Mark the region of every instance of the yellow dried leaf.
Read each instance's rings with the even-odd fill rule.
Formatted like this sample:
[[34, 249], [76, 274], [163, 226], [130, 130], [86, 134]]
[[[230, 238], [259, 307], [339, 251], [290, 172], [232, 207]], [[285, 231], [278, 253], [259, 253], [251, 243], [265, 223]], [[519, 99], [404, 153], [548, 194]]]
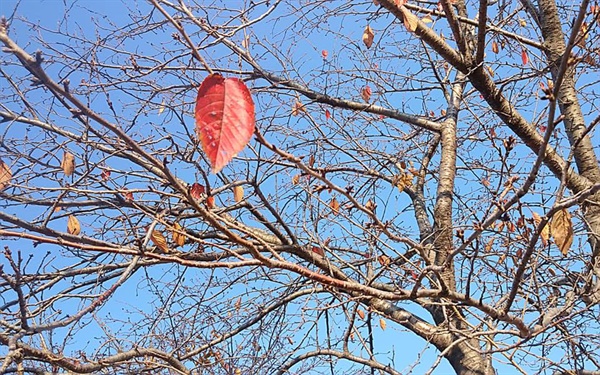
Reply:
[[153, 230], [150, 238], [151, 240], [156, 246], [158, 248], [163, 252], [166, 253], [170, 252], [166, 239], [163, 234], [159, 231], [157, 230]]
[[499, 52], [499, 47], [497, 42], [495, 41], [493, 41], [492, 44], [492, 51], [494, 54], [498, 54]]
[[429, 15], [425, 15], [421, 20], [422, 22], [427, 23], [432, 23], [433, 21], [432, 17]]
[[574, 234], [571, 217], [570, 213], [566, 209], [562, 209], [554, 214], [550, 223], [550, 231], [555, 243], [561, 251], [564, 256], [566, 256], [572, 244]]
[[[541, 231], [540, 234], [541, 241], [542, 239], [543, 246], [547, 246], [550, 235], [550, 229], [547, 223]], [[532, 212], [533, 219], [536, 226], [540, 226], [539, 225], [542, 220], [540, 216], [535, 212]]]
[[185, 234], [181, 233], [183, 230], [182, 226], [178, 223], [174, 223], [173, 226], [173, 232], [172, 230], [173, 240], [174, 244], [178, 246], [182, 246], [185, 244], [186, 238]]
[[385, 330], [387, 325], [385, 320], [382, 318], [380, 318], [379, 323], [382, 330]]
[[235, 303], [234, 308], [235, 306], [236, 311], [239, 311], [241, 307], [241, 301], [242, 303], [241, 297], [238, 297], [238, 298]]
[[12, 177], [12, 173], [10, 169], [7, 164], [0, 159], [0, 190], [4, 190], [9, 184]]
[[163, 100], [160, 105], [159, 107], [158, 114], [159, 116], [164, 112], [165, 108], [165, 104], [164, 100]]
[[67, 225], [67, 232], [72, 235], [79, 235], [81, 231], [80, 224], [78, 220], [75, 216], [71, 215], [69, 215]]
[[235, 202], [239, 203], [240, 202], [243, 200], [244, 196], [244, 190], [242, 186], [241, 186], [238, 185], [233, 187], [234, 198]]
[[67, 151], [65, 151], [63, 155], [63, 158], [61, 162], [61, 167], [66, 176], [69, 176], [73, 174], [75, 167], [75, 160], [74, 155]]
[[367, 203], [365, 204], [365, 208], [370, 211], [374, 213], [377, 206], [375, 202], [373, 200], [369, 199]]
[[410, 11], [406, 10], [403, 13], [403, 21], [406, 28], [411, 32], [417, 31], [416, 30], [418, 26], [418, 21], [419, 21], [418, 17], [413, 14]]
[[381, 265], [385, 267], [390, 265], [391, 263], [391, 259], [389, 256], [385, 255], [382, 255], [378, 257], [378, 260]]
[[363, 33], [362, 40], [365, 45], [367, 48], [371, 48], [372, 45], [374, 40], [374, 33], [372, 29], [369, 25], [367, 25]]
[[361, 320], [364, 320], [365, 318], [365, 314], [362, 310], [358, 309], [357, 311], [357, 315], [359, 316]]
[[299, 174], [292, 176], [292, 183], [293, 185], [297, 185], [298, 184], [300, 179], [300, 175]]
[[336, 215], [339, 213], [340, 204], [339, 203], [335, 197], [330, 201], [329, 206]]
[[485, 248], [485, 252], [488, 253], [492, 250], [495, 239], [495, 237], [493, 237], [486, 243]]
[[292, 107], [292, 114], [293, 116], [297, 116], [302, 112], [306, 113], [306, 110], [303, 104], [298, 100], [296, 100]]

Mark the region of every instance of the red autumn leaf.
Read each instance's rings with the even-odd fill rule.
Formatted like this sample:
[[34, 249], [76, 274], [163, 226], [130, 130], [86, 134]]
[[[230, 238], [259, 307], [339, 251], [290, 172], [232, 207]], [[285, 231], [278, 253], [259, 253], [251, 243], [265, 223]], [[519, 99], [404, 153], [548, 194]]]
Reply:
[[523, 65], [527, 65], [529, 60], [528, 59], [528, 55], [526, 50], [524, 49], [522, 49], [521, 56]]
[[190, 195], [195, 199], [200, 199], [205, 190], [204, 186], [198, 183], [193, 183], [190, 189]]
[[326, 50], [322, 50], [321, 54], [323, 58], [323, 59], [327, 59], [328, 55], [328, 51]]
[[371, 97], [372, 93], [370, 86], [365, 86], [361, 91], [361, 97], [362, 97], [364, 101], [368, 103]]
[[125, 192], [124, 196], [126, 201], [128, 202], [132, 202], [134, 198], [132, 192], [127, 190], [128, 189], [124, 188], [123, 189]]
[[331, 116], [331, 114], [329, 110], [327, 108], [325, 111], [325, 116], [327, 120], [329, 120]]
[[214, 173], [218, 173], [236, 154], [243, 150], [250, 140], [255, 128], [255, 115], [254, 104], [249, 91], [244, 82], [236, 78], [225, 78], [218, 74], [212, 74], [203, 81], [199, 89], [195, 109], [196, 130], [200, 138], [202, 147], [210, 162]]
[[209, 209], [211, 209], [215, 208], [215, 200], [214, 196], [208, 196], [206, 199], [206, 204]]
[[101, 173], [101, 177], [103, 181], [108, 181], [110, 179], [111, 171], [109, 170], [103, 170]]
[[313, 252], [321, 256], [324, 256], [325, 254], [323, 249], [319, 247], [315, 246], [312, 246], [312, 252]]

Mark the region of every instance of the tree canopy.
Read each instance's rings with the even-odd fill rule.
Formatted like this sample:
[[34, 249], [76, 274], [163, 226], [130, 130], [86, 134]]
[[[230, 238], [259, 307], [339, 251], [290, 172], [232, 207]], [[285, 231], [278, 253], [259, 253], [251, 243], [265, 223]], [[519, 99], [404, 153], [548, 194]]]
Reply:
[[23, 374], [370, 374], [445, 373], [490, 375], [495, 373], [600, 374], [600, 145], [599, 34], [600, 6], [591, 1], [533, 0], [348, 1], [306, 0], [151, 0], [147, 1], [47, 3], [3, 1], [0, 40], [0, 228], [4, 252], [0, 264], [0, 372]]

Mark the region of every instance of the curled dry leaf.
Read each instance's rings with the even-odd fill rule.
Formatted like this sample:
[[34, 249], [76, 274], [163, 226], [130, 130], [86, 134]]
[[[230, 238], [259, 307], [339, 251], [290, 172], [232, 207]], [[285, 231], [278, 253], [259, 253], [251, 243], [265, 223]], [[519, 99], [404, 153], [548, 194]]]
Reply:
[[362, 88], [361, 92], [361, 96], [364, 101], [368, 103], [370, 100], [372, 93], [370, 86], [366, 86]]
[[206, 204], [209, 209], [214, 209], [216, 207], [215, 204], [215, 200], [214, 196], [208, 196], [206, 199]]
[[109, 180], [110, 179], [111, 171], [107, 169], [106, 169], [101, 172], [101, 179], [105, 182]]
[[244, 196], [244, 190], [242, 186], [241, 186], [238, 185], [233, 187], [234, 198], [235, 202], [239, 203], [240, 202], [243, 200]]
[[369, 199], [367, 203], [365, 204], [365, 208], [370, 211], [374, 213], [377, 206], [377, 205], [373, 200]]
[[335, 197], [333, 197], [329, 204], [329, 206], [336, 215], [339, 213], [340, 204], [339, 203]]
[[325, 256], [324, 250], [320, 247], [314, 246], [313, 245], [311, 251], [321, 256]]
[[291, 111], [293, 116], [297, 116], [302, 112], [306, 113], [306, 110], [303, 104], [298, 100], [296, 100], [292, 107], [292, 111]]
[[[548, 241], [550, 236], [550, 227], [546, 224], [540, 233], [540, 237], [542, 241], [544, 247], [548, 245]], [[536, 226], [537, 227], [541, 223], [542, 219], [536, 212], [532, 212], [533, 219]]]
[[159, 231], [157, 230], [153, 230], [150, 237], [151, 241], [155, 244], [155, 246], [163, 252], [165, 253], [169, 253], [169, 248], [166, 239], [163, 234]]
[[327, 59], [328, 55], [328, 51], [324, 49], [324, 50], [321, 51], [321, 54], [323, 59]]
[[497, 42], [495, 41], [493, 41], [491, 47], [492, 47], [492, 51], [494, 54], [498, 54], [499, 52], [499, 47]]
[[67, 225], [67, 232], [72, 235], [79, 235], [81, 231], [80, 224], [78, 220], [75, 216], [71, 215], [69, 215]]
[[550, 223], [550, 232], [553, 239], [563, 255], [566, 256], [572, 244], [574, 234], [571, 216], [567, 209], [562, 209], [554, 214]]
[[61, 162], [61, 167], [65, 175], [68, 176], [72, 175], [74, 173], [75, 165], [75, 160], [74, 155], [67, 151], [65, 151]]
[[528, 64], [528, 55], [526, 50], [524, 49], [523, 48], [521, 53], [522, 63], [524, 66]]
[[292, 177], [292, 183], [293, 185], [297, 185], [299, 182], [300, 178], [300, 174], [297, 174]]
[[367, 25], [364, 31], [362, 36], [362, 40], [365, 45], [367, 48], [371, 48], [374, 38], [374, 33], [370, 25]]
[[200, 199], [202, 195], [203, 193], [204, 195], [205, 190], [204, 186], [198, 183], [193, 183], [190, 189], [190, 195], [195, 199]]
[[182, 226], [178, 223], [177, 222], [173, 224], [173, 229], [172, 233], [173, 237], [173, 241], [176, 246], [182, 246], [185, 244], [186, 238], [185, 234], [182, 234], [183, 230]]
[[385, 255], [382, 255], [378, 257], [378, 260], [381, 265], [385, 267], [390, 265], [391, 263], [391, 259], [389, 256]]
[[357, 315], [359, 316], [361, 320], [364, 320], [365, 318], [365, 314], [362, 310], [358, 309], [357, 311]]
[[413, 32], [415, 32], [418, 26], [418, 22], [419, 20], [417, 16], [416, 16], [406, 9], [403, 12], [403, 22], [408, 31]]
[[379, 323], [382, 330], [385, 330], [387, 325], [385, 319], [381, 318], [380, 317]]
[[12, 173], [10, 169], [6, 163], [0, 159], [0, 190], [4, 190], [9, 184], [12, 177]]

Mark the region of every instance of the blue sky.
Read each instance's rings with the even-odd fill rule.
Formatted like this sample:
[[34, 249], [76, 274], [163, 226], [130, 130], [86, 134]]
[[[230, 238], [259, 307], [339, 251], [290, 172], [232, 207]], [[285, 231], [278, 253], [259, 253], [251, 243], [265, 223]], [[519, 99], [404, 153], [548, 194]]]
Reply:
[[[413, 60], [403, 61], [394, 60], [393, 44], [386, 42], [392, 33], [404, 32], [388, 17], [374, 17], [368, 1], [356, 8], [364, 12], [358, 16], [341, 13], [338, 18], [328, 18], [328, 25], [319, 25], [323, 10], [315, 10], [314, 29], [308, 30], [292, 25], [294, 16], [283, 16], [279, 22], [258, 23], [251, 30], [252, 50], [264, 67], [323, 89], [330, 94], [360, 100], [360, 88], [370, 84], [374, 89], [374, 99], [411, 113], [422, 113], [424, 107], [438, 112], [445, 107], [439, 95], [434, 91], [427, 95], [411, 91], [411, 72], [426, 64], [416, 56]], [[164, 44], [170, 43], [172, 30], [158, 30], [150, 34], [136, 35], [130, 25], [130, 16], [148, 13], [149, 4], [144, 2], [100, 1], [79, 1], [66, 4], [60, 1], [26, 1], [20, 3], [10, 34], [27, 51], [41, 50], [50, 57], [56, 53], [39, 44], [27, 23], [20, 21], [21, 17], [48, 30], [41, 32], [41, 38], [50, 43], [59, 42], [59, 48], [75, 54], [77, 46], [85, 52], [85, 44], [75, 38], [65, 38], [51, 33], [56, 29], [93, 40], [105, 37], [114, 25], [123, 25], [123, 33], [132, 32], [118, 47], [136, 54], [160, 56]], [[158, 307], [162, 301], [156, 300], [163, 290], [154, 290], [151, 279], [178, 290], [180, 283], [200, 284], [211, 277], [234, 278], [234, 273], [218, 270], [213, 274], [209, 271], [188, 270], [176, 265], [162, 265], [137, 274], [118, 290], [113, 299], [96, 314], [98, 318], [110, 316], [116, 320], [109, 328], [113, 333], [119, 330], [118, 320], [121, 314], [142, 319], [142, 315]], [[413, 334], [390, 322], [385, 331], [379, 328], [377, 316], [374, 320], [375, 349], [382, 363], [393, 360], [394, 367], [403, 372], [424, 373], [435, 360], [437, 353]], [[174, 114], [167, 111], [159, 117], [158, 112], [161, 102], [176, 102], [191, 109], [193, 98], [193, 87], [204, 78], [204, 74], [193, 72], [178, 77], [167, 73], [157, 75], [157, 87], [189, 84], [187, 91], [178, 87], [176, 92], [161, 91], [155, 96], [148, 95], [145, 110], [139, 116], [141, 124], [148, 122], [164, 124], [182, 143], [186, 140]], [[258, 124], [264, 130], [288, 127], [298, 132], [299, 138], [310, 125], [310, 121], [289, 116], [289, 106], [295, 99], [294, 94], [272, 96], [266, 81], [251, 82], [258, 111]], [[390, 136], [398, 133], [407, 135], [411, 130], [403, 124], [386, 120], [374, 121], [371, 115], [356, 114], [353, 120], [364, 125], [371, 142], [389, 150], [397, 146]], [[394, 189], [388, 189], [378, 199], [380, 211], [385, 218], [392, 218], [397, 213], [407, 211], [409, 200]], [[91, 316], [68, 347], [74, 351], [81, 346], [88, 350], [97, 348], [95, 337], [103, 331]], [[343, 146], [328, 155], [341, 165], [349, 160], [342, 148], [353, 144], [344, 136], [344, 123], [332, 123], [326, 130], [331, 138]], [[55, 65], [50, 61], [46, 67], [51, 74], [62, 77], [67, 76], [74, 82], [91, 79], [74, 67]], [[258, 296], [273, 285], [268, 282], [258, 285], [236, 286], [223, 295], [234, 300], [238, 294]], [[289, 307], [289, 325], [297, 324], [303, 317], [303, 310], [312, 311], [321, 308], [314, 299], [305, 305], [296, 304]], [[234, 70], [237, 63], [226, 50], [215, 46], [209, 60], [218, 67], [221, 63]], [[375, 48], [367, 50], [360, 44], [364, 25], [370, 21], [376, 31]], [[119, 95], [117, 89], [111, 97], [122, 113], [138, 115], [131, 105], [136, 99]], [[59, 248], [44, 245], [34, 248], [19, 242], [24, 252], [38, 254], [48, 250], [56, 258], [55, 265], [61, 265]], [[200, 180], [200, 175], [189, 166], [177, 165], [178, 176], [189, 182]], [[274, 188], [273, 194], [292, 195], [293, 191], [277, 192], [276, 186], [288, 183], [291, 175], [271, 176]], [[286, 64], [273, 57], [287, 55], [299, 63], [298, 71], [285, 71]], [[94, 109], [112, 117], [102, 94], [94, 97]], [[520, 69], [518, 50], [503, 52], [514, 57], [513, 68], [505, 68], [507, 76]], [[0, 2], [0, 13], [9, 17], [17, 2], [10, 0]], [[341, 65], [356, 78], [342, 86], [334, 82], [347, 79], [335, 70]], [[272, 131], [270, 140], [284, 146], [293, 139]], [[323, 225], [321, 235], [339, 236], [340, 227]], [[433, 374], [443, 374], [453, 372], [446, 361], [442, 361]], [[344, 326], [345, 318], [340, 314], [331, 316], [330, 326]], [[461, 191], [481, 192], [481, 187], [465, 183], [456, 188]], [[272, 43], [281, 50], [269, 54], [258, 43]], [[229, 318], [227, 312], [214, 311], [216, 320], [226, 324]], [[179, 306], [197, 303], [196, 296], [183, 296]], [[406, 231], [416, 232], [410, 213], [406, 213]], [[111, 62], [110, 51], [99, 50], [98, 59]], [[63, 314], [80, 306], [76, 299], [71, 303], [65, 303]], [[406, 308], [427, 319], [428, 314], [408, 303]], [[232, 173], [231, 179], [244, 179], [246, 174], [238, 169]], [[218, 187], [222, 182], [217, 176], [209, 175], [211, 184]], [[193, 127], [193, 120], [188, 111], [184, 126]], [[316, 326], [321, 332], [326, 329], [324, 320], [320, 318]], [[295, 330], [298, 338], [311, 327], [307, 326]], [[524, 115], [533, 119], [539, 113], [533, 109]], [[379, 79], [382, 70], [395, 80]], [[89, 236], [93, 234], [91, 224], [83, 229]], [[290, 24], [283, 33], [277, 27], [281, 24]], [[320, 53], [324, 49], [328, 51], [328, 58], [323, 60]], [[57, 221], [50, 224], [60, 229], [64, 222]], [[514, 94], [526, 101], [527, 92]], [[398, 78], [404, 68], [407, 73], [403, 79]], [[306, 149], [298, 146], [298, 153], [307, 153]], [[324, 154], [322, 150], [314, 149], [316, 156]], [[124, 313], [139, 310], [138, 316]], [[333, 121], [338, 118], [337, 111], [333, 110]], [[302, 204], [302, 194], [294, 204]], [[122, 324], [129, 326], [135, 323], [129, 320]], [[414, 37], [406, 42], [418, 44]], [[345, 364], [341, 361], [339, 371], [343, 371]], [[314, 115], [322, 121], [324, 114]], [[297, 14], [304, 14], [305, 9], [299, 9]], [[520, 167], [526, 169], [525, 159]], [[230, 2], [242, 6], [244, 2]], [[82, 58], [86, 59], [91, 57], [85, 53]], [[65, 329], [59, 336], [68, 334]]]

